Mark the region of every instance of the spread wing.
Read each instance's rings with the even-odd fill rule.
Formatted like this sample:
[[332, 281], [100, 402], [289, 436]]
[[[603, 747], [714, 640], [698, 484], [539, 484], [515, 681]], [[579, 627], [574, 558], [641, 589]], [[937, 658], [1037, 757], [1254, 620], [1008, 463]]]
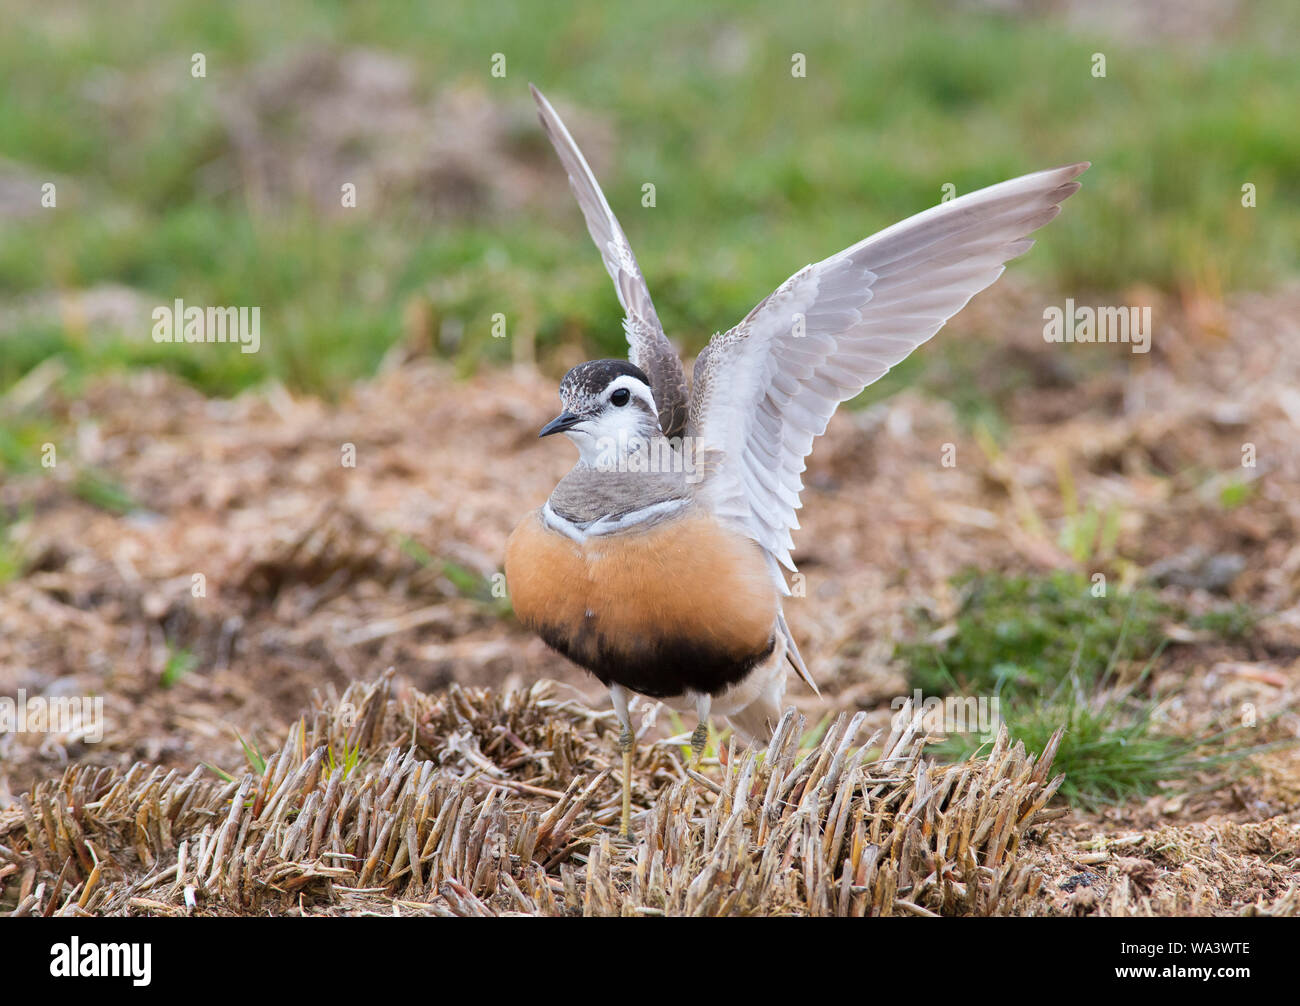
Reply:
[[540, 120], [566, 171], [590, 233], [599, 250], [625, 313], [624, 326], [629, 345], [629, 360], [647, 374], [658, 411], [661, 429], [670, 438], [682, 434], [687, 421], [687, 396], [684, 371], [680, 359], [665, 335], [644, 280], [630, 245], [579, 148], [545, 96], [530, 83], [530, 90], [538, 106]]
[[737, 521], [774, 559], [793, 571], [791, 530], [796, 528], [805, 459], [839, 403], [857, 395], [932, 336], [977, 293], [998, 279], [1006, 261], [1027, 251], [1033, 242], [1026, 236], [1058, 215], [1060, 203], [1080, 187], [1074, 179], [1088, 167], [1087, 162], [1031, 174], [974, 192], [915, 215], [793, 275], [730, 331], [715, 336], [696, 361], [688, 427], [706, 474], [699, 488], [716, 514]]

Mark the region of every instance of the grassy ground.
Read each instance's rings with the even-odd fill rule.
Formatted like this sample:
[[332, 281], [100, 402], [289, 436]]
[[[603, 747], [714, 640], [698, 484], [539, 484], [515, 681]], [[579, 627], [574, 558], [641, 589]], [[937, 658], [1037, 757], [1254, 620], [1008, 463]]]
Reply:
[[[1190, 737], [1162, 726], [1161, 705], [1177, 698], [1182, 689], [1152, 689], [1151, 672], [1172, 640], [1168, 627], [1179, 624], [1199, 633], [1201, 643], [1222, 646], [1242, 642], [1259, 617], [1246, 605], [1216, 605], [1217, 609], [1195, 617], [1166, 602], [1150, 586], [1119, 594], [1093, 585], [1081, 574], [1060, 571], [1037, 577], [968, 573], [955, 579], [961, 605], [950, 631], [929, 626], [941, 643], [907, 642], [896, 653], [908, 670], [909, 684], [926, 696], [998, 697], [1000, 718], [1029, 751], [1042, 752], [1064, 725], [1054, 764], [1066, 775], [1061, 793], [1074, 804], [1092, 808], [1145, 799], [1211, 768], [1237, 765], [1268, 746], [1248, 747], [1248, 730], [1206, 727]], [[968, 733], [952, 737], [937, 749], [950, 757], [967, 757], [981, 748], [981, 737]]]
[[[493, 312], [502, 311], [522, 337], [621, 352], [616, 307], [572, 207], [445, 218], [408, 192], [377, 201], [364, 189], [355, 212], [320, 213], [293, 187], [266, 201], [224, 173], [237, 132], [221, 109], [259, 74], [311, 46], [374, 47], [410, 63], [416, 102], [451, 88], [477, 89], [518, 114], [506, 137], [513, 153], [555, 176], [526, 105], [528, 80], [606, 120], [615, 137], [602, 178], [642, 260], [667, 328], [691, 348], [736, 319], [795, 268], [938, 200], [945, 182], [961, 192], [1042, 166], [1091, 158], [1087, 212], [1066, 213], [1023, 267], [1064, 291], [1258, 287], [1274, 283], [1294, 256], [1300, 229], [1300, 197], [1285, 181], [1300, 175], [1300, 134], [1292, 126], [1300, 69], [1286, 44], [1300, 21], [1293, 4], [1245, 4], [1210, 38], [1122, 38], [1120, 30], [936, 4], [667, 6], [613, 13], [602, 4], [349, 5], [289, 3], [135, 5], [29, 6], [0, 39], [0, 152], [38, 180], [61, 179], [59, 209], [9, 219], [0, 231], [0, 291], [5, 297], [118, 282], [154, 302], [261, 304], [269, 334], [255, 357], [214, 349], [177, 355], [132, 333], [112, 339], [45, 316], [11, 321], [1, 336], [0, 387], [55, 351], [81, 370], [144, 361], [160, 363], [209, 390], [227, 392], [272, 375], [298, 387], [335, 391], [373, 370], [401, 333], [412, 298], [430, 298], [437, 319], [464, 333], [454, 350], [467, 365], [511, 352], [488, 335]], [[1258, 209], [1241, 208], [1241, 186], [1256, 185]], [[207, 57], [207, 77], [189, 76], [194, 51]], [[807, 77], [791, 77], [793, 52], [807, 55]], [[640, 206], [645, 181], [657, 186], [654, 211]], [[488, 74], [497, 51], [507, 57], [505, 78]], [[1107, 56], [1106, 78], [1091, 76], [1096, 52]]]
[[[666, 5], [612, 12], [603, 5], [354, 5], [292, 1], [280, 4], [24, 5], [0, 41], [0, 693], [102, 695], [112, 730], [104, 742], [0, 733], [0, 831], [23, 847], [0, 871], [0, 906], [29, 913], [79, 899], [101, 911], [183, 911], [185, 864], [164, 897], [145, 876], [60, 891], [57, 838], [28, 824], [15, 793], [80, 808], [102, 768], [212, 769], [211, 805], [226, 806], [244, 774], [269, 793], [266, 751], [306, 759], [300, 716], [352, 696], [391, 666], [394, 704], [445, 713], [451, 683], [492, 685], [478, 745], [501, 758], [511, 690], [549, 676], [600, 704], [589, 679], [526, 635], [491, 589], [510, 526], [549, 490], [569, 459], [531, 436], [554, 402], [554, 372], [585, 356], [624, 353], [617, 304], [526, 96], [530, 79], [555, 99], [594, 164], [639, 256], [667, 329], [690, 353], [797, 268], [940, 199], [1035, 168], [1089, 158], [1084, 190], [998, 286], [835, 421], [811, 460], [798, 558], [809, 590], [790, 604], [791, 622], [823, 692], [791, 691], [818, 744], [837, 713], [885, 731], [901, 694], [998, 696], [1011, 737], [1065, 773], [1045, 832], [1034, 828], [1023, 890], [965, 890], [983, 911], [1083, 913], [1079, 871], [1107, 861], [1105, 913], [1296, 911], [1296, 892], [1283, 875], [1299, 822], [1297, 528], [1295, 273], [1300, 222], [1295, 5], [1227, 4], [1204, 17], [1098, 18], [1084, 2], [1007, 15], [978, 4]], [[600, 795], [548, 804], [579, 815], [581, 837], [527, 871], [527, 893], [468, 885], [502, 909], [547, 910], [557, 884], [576, 911], [568, 856], [589, 856], [583, 910], [647, 907], [598, 903], [625, 865], [601, 836], [612, 806], [604, 716], [565, 703], [576, 733], [546, 733], [567, 772], [517, 778], [549, 801], [585, 773]], [[1149, 357], [1043, 343], [1040, 311], [1070, 296], [1086, 303], [1153, 304], [1160, 332]], [[148, 309], [175, 300], [261, 307], [262, 350], [154, 344]], [[677, 764], [657, 748], [637, 800], [661, 825], [736, 782], [726, 764], [709, 764], [703, 790], [664, 787]], [[851, 865], [877, 884], [861, 911], [905, 893], [900, 912], [975, 910], [953, 894], [874, 872], [855, 839]], [[389, 887], [424, 912], [479, 907], [385, 858]], [[458, 734], [428, 747], [458, 794], [477, 793], [481, 753]], [[294, 883], [321, 884], [320, 910], [345, 911], [319, 862], [291, 861]], [[1241, 847], [1265, 858], [1226, 883], [1203, 863]], [[373, 741], [366, 773], [395, 758], [406, 728]], [[205, 875], [213, 911], [243, 911], [215, 870]], [[931, 759], [990, 752], [969, 737], [925, 749]], [[333, 852], [384, 845], [364, 821]], [[830, 911], [815, 884], [806, 900], [750, 909]], [[515, 802], [506, 836], [529, 836], [532, 806]], [[900, 802], [967, 770], [936, 766]], [[125, 821], [155, 794], [117, 790]], [[454, 879], [463, 866], [438, 854], [422, 868]], [[338, 205], [339, 184], [357, 181], [357, 207]], [[57, 207], [37, 207], [42, 182], [57, 184]], [[938, 466], [939, 446], [955, 445], [959, 465]], [[548, 374], [493, 366], [536, 359]], [[343, 443], [356, 446], [357, 468], [339, 466]], [[423, 786], [432, 762], [404, 761]], [[498, 311], [510, 337], [490, 335]]]

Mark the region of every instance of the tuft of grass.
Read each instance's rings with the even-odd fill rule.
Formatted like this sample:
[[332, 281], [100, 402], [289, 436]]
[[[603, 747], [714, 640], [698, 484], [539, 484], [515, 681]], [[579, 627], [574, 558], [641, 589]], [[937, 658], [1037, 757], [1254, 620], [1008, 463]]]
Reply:
[[337, 756], [333, 744], [327, 748], [327, 776], [331, 776], [337, 771], [341, 769], [343, 779], [347, 779], [350, 775], [362, 762], [360, 750], [360, 739], [351, 747], [344, 746], [341, 753], [341, 758]]
[[1244, 603], [1237, 603], [1225, 609], [1189, 617], [1187, 623], [1191, 628], [1210, 632], [1224, 639], [1235, 642], [1245, 640], [1253, 634], [1260, 620], [1260, 614]]
[[954, 581], [964, 595], [954, 633], [941, 644], [924, 642], [899, 644], [895, 654], [909, 667], [909, 686], [934, 694], [946, 694], [954, 690], [983, 694], [1050, 691], [1065, 679], [1071, 667], [1078, 666], [1097, 679], [1112, 662], [1147, 659], [1156, 652], [1164, 638], [1163, 623], [1174, 611], [1153, 592], [1141, 588], [1126, 596], [1109, 592], [1101, 598], [1093, 595], [1090, 582], [1079, 574], [1062, 571], [1039, 577], [970, 572]]
[[255, 742], [247, 742], [240, 734], [236, 733], [248, 763], [258, 777], [264, 775], [266, 770], [266, 760]]
[[[1199, 772], [1239, 762], [1260, 748], [1226, 746], [1230, 731], [1188, 737], [1172, 734], [1158, 724], [1159, 697], [1144, 695], [1153, 664], [1167, 641], [1162, 624], [1179, 613], [1146, 589], [1125, 596], [1093, 597], [1085, 579], [1077, 574], [1057, 573], [1040, 578], [968, 573], [959, 583], [966, 594], [954, 629], [941, 644], [902, 644], [895, 652], [908, 663], [909, 684], [931, 694], [965, 694], [998, 699], [998, 714], [1011, 736], [1032, 752], [1041, 752], [1057, 729], [1066, 728], [1054, 764], [1067, 776], [1060, 792], [1070, 802], [1089, 808], [1150, 796]], [[1241, 606], [1188, 620], [1190, 625], [1236, 639], [1248, 634], [1257, 617], [1248, 607]], [[976, 735], [953, 734], [936, 749], [950, 758], [970, 757], [981, 748]], [[1118, 683], [1123, 663], [1143, 660], [1144, 670], [1126, 687]]]
[[[1138, 696], [1136, 687], [1087, 691], [1078, 677], [1072, 677], [1058, 694], [1042, 702], [1017, 701], [1001, 709], [1010, 735], [1032, 752], [1041, 752], [1057, 729], [1065, 727], [1053, 765], [1066, 776], [1059, 793], [1071, 803], [1090, 810], [1148, 797], [1196, 774], [1239, 762], [1259, 749], [1225, 747], [1224, 741], [1239, 728], [1186, 738], [1162, 731], [1156, 721], [1160, 702]], [[967, 735], [954, 735], [937, 748], [948, 757], [963, 758], [976, 754], [980, 746]]]
[[49, 422], [37, 420], [29, 416], [19, 417], [7, 417], [0, 415], [0, 474], [17, 475], [39, 470], [45, 443], [58, 443]]
[[1079, 564], [1088, 564], [1113, 559], [1121, 527], [1121, 511], [1115, 507], [1102, 505], [1091, 501], [1081, 507], [1073, 475], [1068, 466], [1063, 462], [1058, 471], [1058, 483], [1063, 503], [1064, 517], [1057, 544]]

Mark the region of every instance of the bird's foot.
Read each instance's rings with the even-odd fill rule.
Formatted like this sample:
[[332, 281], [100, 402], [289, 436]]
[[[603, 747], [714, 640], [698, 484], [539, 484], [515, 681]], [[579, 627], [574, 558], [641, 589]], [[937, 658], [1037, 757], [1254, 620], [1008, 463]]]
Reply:
[[694, 771], [699, 771], [701, 762], [708, 738], [708, 727], [707, 722], [701, 722], [691, 736], [692, 759], [690, 767]]

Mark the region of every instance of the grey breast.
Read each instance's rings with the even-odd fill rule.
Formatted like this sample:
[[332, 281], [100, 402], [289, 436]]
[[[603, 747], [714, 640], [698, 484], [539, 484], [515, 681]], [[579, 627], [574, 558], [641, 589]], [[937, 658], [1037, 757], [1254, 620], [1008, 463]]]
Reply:
[[619, 517], [671, 499], [690, 499], [690, 490], [684, 472], [639, 472], [609, 471], [580, 466], [570, 471], [558, 484], [549, 498], [551, 509], [566, 520], [579, 524], [605, 517]]

